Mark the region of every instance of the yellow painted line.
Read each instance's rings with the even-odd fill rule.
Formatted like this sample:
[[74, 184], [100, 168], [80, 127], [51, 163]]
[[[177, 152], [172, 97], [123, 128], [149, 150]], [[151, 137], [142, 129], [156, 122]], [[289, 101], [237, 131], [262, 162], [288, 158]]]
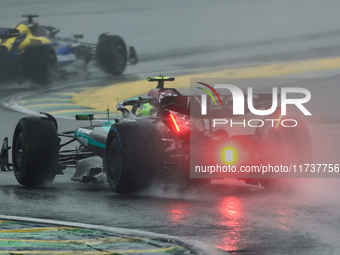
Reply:
[[91, 87], [78, 87], [77, 89], [83, 90], [93, 88]]
[[54, 106], [58, 107], [63, 106], [75, 106], [75, 104], [73, 103], [49, 103], [45, 104], [40, 104], [28, 105], [24, 106], [29, 109], [31, 108], [42, 107], [40, 108], [46, 107], [50, 107]]
[[184, 248], [181, 246], [176, 246], [172, 247], [162, 248], [151, 249], [139, 250], [141, 249], [135, 250], [118, 250], [98, 251], [94, 251], [96, 250], [90, 251], [84, 251], [64, 250], [58, 251], [48, 250], [42, 251], [44, 250], [38, 251], [40, 250], [30, 250], [24, 251], [26, 250], [16, 251], [0, 251], [0, 255], [1, 253], [20, 254], [52, 254], [50, 255], [57, 254], [80, 254], [84, 255], [84, 254], [88, 255], [107, 254], [122, 254], [127, 253], [125, 254], [132, 253], [157, 253], [169, 251], [180, 248]]
[[0, 233], [17, 233], [32, 232], [49, 231], [54, 231], [65, 230], [76, 229], [78, 228], [68, 227], [47, 227], [43, 228], [32, 228], [14, 229], [4, 230], [0, 230]]
[[24, 100], [20, 100], [20, 103], [28, 103], [32, 102], [47, 101], [51, 101], [55, 100], [60, 101], [70, 101], [70, 99], [68, 98], [46, 98], [42, 97], [44, 98], [37, 98]]
[[124, 237], [113, 237], [111, 238], [105, 238], [89, 239], [69, 240], [48, 240], [28, 239], [14, 239], [0, 238], [0, 241], [11, 242], [25, 242], [44, 243], [63, 243], [82, 244], [93, 244], [91, 245], [105, 243], [126, 242], [132, 242], [140, 239]]
[[[105, 113], [106, 108], [102, 110], [83, 109], [77, 109], [63, 110], [59, 110], [48, 112], [50, 114], [54, 115], [58, 114], [73, 113], [83, 113], [81, 112], [88, 113], [93, 113], [100, 112], [102, 114], [104, 111]], [[111, 112], [111, 109], [110, 110]]]
[[52, 93], [55, 95], [64, 95], [66, 96], [69, 95], [71, 96], [77, 93], [75, 92], [60, 92], [56, 93]]
[[[340, 57], [336, 58], [330, 58], [316, 59], [293, 62], [278, 63], [253, 67], [229, 69], [221, 71], [198, 74], [181, 76], [177, 77], [175, 81], [167, 84], [171, 87], [179, 89], [184, 88], [188, 88], [190, 85], [190, 78], [253, 78], [276, 77], [291, 74], [336, 69], [340, 69]], [[80, 106], [92, 108], [96, 110], [106, 109], [106, 105], [115, 105], [118, 97], [119, 101], [142, 94], [147, 93], [150, 89], [155, 87], [155, 82], [146, 82], [146, 76], [144, 80], [111, 85], [99, 88], [94, 88], [75, 94], [72, 98], [72, 102]], [[111, 107], [112, 111], [116, 107]]]

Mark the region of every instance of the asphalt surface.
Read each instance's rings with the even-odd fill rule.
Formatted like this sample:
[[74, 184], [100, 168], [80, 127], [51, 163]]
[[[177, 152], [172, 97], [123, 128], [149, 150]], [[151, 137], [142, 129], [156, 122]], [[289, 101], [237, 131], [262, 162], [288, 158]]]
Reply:
[[[236, 180], [216, 181], [210, 186], [186, 188], [171, 185], [157, 184], [145, 192], [128, 196], [113, 194], [107, 185], [71, 183], [70, 179], [74, 169], [68, 169], [63, 176], [58, 176], [50, 188], [30, 189], [17, 184], [12, 172], [0, 172], [0, 214], [35, 217], [137, 229], [191, 238], [220, 248], [233, 254], [340, 254], [340, 214], [339, 179], [319, 179], [301, 180], [294, 184], [295, 191], [269, 192], [260, 187], [248, 185]], [[2, 26], [10, 26], [20, 19], [20, 15], [28, 11], [41, 13], [40, 22], [59, 26], [67, 35], [74, 31], [85, 34], [89, 41], [95, 42], [97, 35], [103, 31], [112, 31], [123, 36], [127, 43], [135, 46], [141, 61], [137, 67], [129, 67], [123, 79], [130, 79], [163, 73], [174, 75], [239, 66], [281, 61], [338, 56], [340, 51], [339, 13], [340, 5], [337, 1], [275, 1], [234, 1], [230, 2], [220, 1], [171, 1], [126, 1], [122, 2], [100, 1], [83, 1], [79, 6], [79, 0], [54, 2], [48, 1], [31, 1], [29, 6], [19, 1], [1, 1], [0, 20]], [[335, 72], [309, 73], [302, 76], [311, 78], [317, 76], [322, 77], [297, 83], [310, 88], [315, 100], [310, 107], [314, 114], [311, 124], [315, 161], [319, 163], [339, 163], [339, 105], [338, 101], [340, 76]], [[1, 107], [0, 112], [1, 122], [0, 137], [11, 137], [18, 119], [26, 115]], [[21, 85], [7, 84], [0, 87], [0, 100], [21, 93], [35, 93], [41, 87], [26, 83]], [[93, 79], [84, 83], [63, 81], [54, 86], [78, 86], [98, 85], [117, 82], [92, 69]], [[79, 125], [73, 121], [58, 118], [60, 129], [71, 129]]]

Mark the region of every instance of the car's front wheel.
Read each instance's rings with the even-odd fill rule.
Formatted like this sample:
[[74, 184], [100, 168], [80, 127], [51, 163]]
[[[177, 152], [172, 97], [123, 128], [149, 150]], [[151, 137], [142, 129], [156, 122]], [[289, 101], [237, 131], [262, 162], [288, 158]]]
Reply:
[[59, 145], [59, 139], [55, 125], [49, 119], [31, 116], [20, 119], [15, 129], [13, 138], [12, 153], [13, 168], [16, 179], [20, 184], [28, 186], [37, 186], [51, 183], [55, 177], [58, 165]]
[[112, 35], [106, 35], [104, 34], [99, 37], [98, 42], [96, 53], [97, 62], [102, 70], [109, 74], [117, 76], [122, 74], [124, 72], [127, 65], [127, 50], [126, 45], [124, 41], [120, 36]]

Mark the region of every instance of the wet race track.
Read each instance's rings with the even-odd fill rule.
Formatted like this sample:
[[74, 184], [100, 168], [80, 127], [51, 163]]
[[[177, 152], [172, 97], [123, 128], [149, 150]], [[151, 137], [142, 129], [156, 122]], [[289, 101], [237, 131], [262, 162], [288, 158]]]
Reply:
[[[318, 163], [340, 163], [340, 118], [339, 114], [340, 76], [340, 21], [338, 16], [340, 5], [337, 1], [233, 1], [84, 1], [1, 1], [0, 17], [1, 27], [9, 27], [19, 21], [22, 14], [29, 12], [40, 14], [39, 23], [58, 26], [64, 35], [82, 32], [85, 36], [84, 41], [95, 42], [100, 33], [108, 31], [122, 36], [128, 44], [135, 46], [140, 59], [138, 66], [128, 67], [122, 78], [111, 78], [100, 72], [94, 67], [90, 69], [91, 77], [85, 81], [80, 77], [59, 81], [47, 88], [28, 83], [18, 84], [1, 84], [0, 97], [3, 106], [0, 110], [0, 138], [8, 136], [11, 143], [16, 122], [26, 114], [12, 110], [18, 108], [16, 103], [26, 99], [22, 96], [30, 95], [29, 99], [52, 93], [63, 93], [78, 92], [80, 88], [98, 87], [162, 74], [174, 76], [197, 74], [231, 69], [241, 77], [300, 78], [296, 83], [311, 90], [313, 100], [310, 106], [313, 116], [310, 122], [314, 159]], [[232, 254], [340, 254], [340, 210], [339, 179], [302, 179], [292, 184], [294, 190], [273, 192], [235, 180], [219, 180], [208, 186], [186, 188], [180, 186], [157, 183], [144, 192], [127, 196], [114, 194], [106, 184], [84, 184], [70, 182], [75, 169], [67, 169], [64, 176], [58, 175], [50, 187], [33, 189], [20, 186], [16, 181], [12, 172], [0, 172], [0, 214], [67, 221], [141, 230], [187, 238], [210, 244]], [[58, 118], [59, 130], [69, 130], [81, 125], [70, 119]], [[24, 109], [37, 112], [44, 109], [35, 105]], [[112, 100], [115, 105], [117, 95], [113, 94]], [[50, 112], [61, 110], [56, 106]], [[276, 62], [285, 64], [275, 66]]]

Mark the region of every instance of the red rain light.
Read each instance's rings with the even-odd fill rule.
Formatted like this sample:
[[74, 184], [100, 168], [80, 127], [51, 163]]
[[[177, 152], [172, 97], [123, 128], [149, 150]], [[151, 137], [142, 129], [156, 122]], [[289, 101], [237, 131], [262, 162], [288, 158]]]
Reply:
[[174, 124], [177, 131], [178, 132], [180, 132], [180, 130], [177, 124], [173, 115], [171, 113], [170, 116]]

